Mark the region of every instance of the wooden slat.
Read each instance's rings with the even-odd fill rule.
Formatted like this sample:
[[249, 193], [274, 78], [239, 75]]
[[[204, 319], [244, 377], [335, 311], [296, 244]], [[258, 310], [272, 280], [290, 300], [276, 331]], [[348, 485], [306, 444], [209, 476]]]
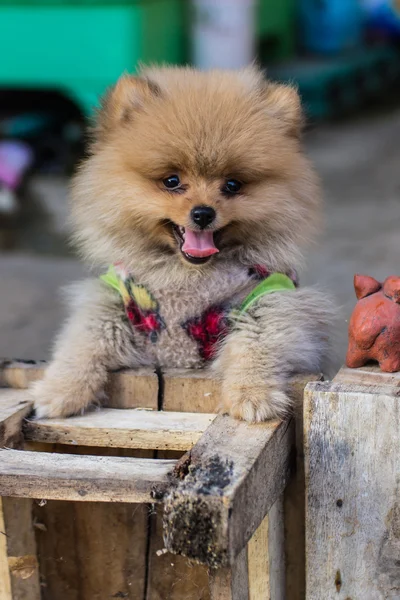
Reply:
[[3, 504], [3, 500], [0, 496], [0, 600], [13, 600], [11, 586], [11, 576], [8, 561], [7, 534], [6, 531]]
[[33, 382], [43, 378], [46, 365], [45, 361], [3, 361], [3, 363], [0, 362], [0, 386], [5, 386], [17, 389], [27, 389]]
[[[93, 502], [75, 502], [50, 500], [45, 503], [40, 501], [33, 501], [33, 511], [38, 551], [41, 587], [41, 600], [98, 600], [117, 598], [125, 598], [131, 600], [144, 600], [144, 595], [146, 576], [146, 554], [148, 527], [148, 520], [153, 505], [140, 504]], [[28, 444], [42, 452], [66, 452], [70, 454], [95, 454], [98, 449], [87, 447], [65, 446], [50, 444]], [[151, 458], [152, 452], [143, 450], [105, 448], [101, 451], [108, 456], [131, 456], [142, 458]]]
[[[0, 600], [8, 600], [8, 589], [10, 589], [10, 600], [40, 600], [40, 590], [38, 564], [35, 539], [32, 518], [32, 500], [23, 498], [14, 498], [2, 497], [0, 503]], [[20, 447], [23, 440], [21, 430], [22, 421], [31, 410], [31, 403], [27, 399], [27, 393], [23, 390], [0, 389], [0, 445], [10, 448]]]
[[[252, 425], [220, 415], [212, 423], [184, 461], [176, 468], [177, 486], [164, 501], [165, 511], [164, 527], [166, 547], [173, 552], [180, 553], [213, 567], [232, 565], [267, 513], [283, 491], [289, 478], [294, 438], [293, 420], [289, 419], [283, 422], [275, 421]], [[201, 539], [198, 535], [199, 530], [203, 532]]]
[[388, 392], [386, 386], [379, 392], [381, 374], [371, 380], [372, 373], [354, 369], [351, 383], [337, 382], [309, 384], [305, 398], [305, 455], [307, 498], [306, 508], [307, 600], [318, 600], [322, 598], [353, 599], [384, 599], [397, 600], [400, 596], [399, 546], [400, 534], [400, 498], [399, 493], [400, 471], [400, 399], [397, 386]]
[[[210, 570], [210, 592], [211, 600], [249, 600], [249, 584], [248, 563], [247, 548], [245, 547], [241, 552], [232, 566], [214, 570]], [[264, 600], [261, 596], [256, 600]]]
[[210, 371], [204, 370], [195, 370], [171, 369], [162, 373], [163, 382], [162, 407], [166, 411], [195, 412], [200, 413], [213, 413], [217, 412], [221, 403], [221, 392], [220, 383], [215, 379]]
[[23, 420], [32, 410], [32, 403], [28, 399], [26, 391], [20, 390], [4, 389], [0, 389], [0, 447], [12, 447], [19, 444], [22, 440], [21, 427]]
[[144, 594], [147, 526], [148, 506], [141, 504], [136, 505], [120, 503], [78, 502], [48, 501], [44, 507], [35, 502], [36, 523], [42, 587], [42, 600], [101, 600], [116, 599], [143, 600]]
[[[157, 410], [159, 379], [152, 368], [142, 368], [134, 370], [123, 370], [110, 374], [106, 389], [107, 399], [105, 403], [108, 407], [117, 408], [147, 408]], [[31, 361], [4, 361], [0, 366], [0, 385], [17, 389], [26, 389], [34, 382], [43, 378], [46, 366], [44, 361], [37, 362]]]
[[142, 368], [133, 370], [125, 370], [114, 373], [110, 373], [108, 383], [106, 387], [106, 400], [104, 405], [111, 408], [127, 409], [132, 408], [147, 408], [157, 410], [158, 404], [159, 380], [153, 369], [149, 368]]
[[0, 450], [0, 495], [34, 498], [110, 502], [155, 502], [152, 492], [156, 487], [158, 498], [168, 486], [168, 475], [173, 468], [175, 461], [96, 456], [82, 456], [10, 450]]
[[249, 600], [259, 600], [261, 599], [270, 600], [271, 597], [270, 592], [269, 554], [269, 518], [267, 514], [248, 543], [248, 563], [249, 585]]
[[370, 365], [357, 369], [353, 369], [343, 366], [334, 378], [334, 384], [340, 384], [367, 385], [371, 388], [379, 388], [377, 391], [381, 390], [387, 386], [396, 388], [400, 388], [400, 372], [390, 373], [381, 371], [378, 365]]
[[249, 600], [286, 600], [285, 581], [285, 559], [284, 536], [283, 501], [283, 494], [274, 504], [248, 543], [249, 596]]
[[290, 600], [304, 600], [305, 596], [305, 488], [304, 461], [303, 436], [303, 410], [304, 390], [308, 382], [322, 380], [322, 375], [294, 376], [290, 383], [290, 394], [293, 404], [293, 414], [295, 422], [296, 456], [296, 468], [284, 492], [284, 531], [285, 553], [286, 587], [286, 598]]
[[268, 534], [269, 576], [269, 582], [270, 588], [269, 592], [271, 600], [281, 600], [292, 599], [294, 598], [286, 593], [285, 553], [284, 509], [283, 493], [271, 508], [268, 514], [269, 528]]
[[148, 571], [148, 583], [146, 600], [209, 600], [209, 588], [207, 566], [194, 563], [185, 557], [164, 552], [162, 506], [157, 505], [151, 515], [150, 540]]
[[153, 411], [130, 409], [123, 410], [115, 409], [102, 409], [82, 416], [78, 416], [67, 419], [46, 419], [25, 422], [24, 430], [25, 440], [40, 442], [106, 447], [173, 450], [188, 450], [196, 443], [202, 434], [215, 417], [215, 415]]
[[[0, 527], [0, 537], [4, 538], [7, 552], [6, 563], [0, 558], [0, 571], [8, 568], [12, 594], [12, 600], [41, 600], [38, 563], [36, 548], [36, 544], [32, 519], [32, 501], [28, 499], [3, 497], [0, 501], [0, 513], [2, 512]], [[0, 599], [3, 600], [2, 592], [0, 590]]]

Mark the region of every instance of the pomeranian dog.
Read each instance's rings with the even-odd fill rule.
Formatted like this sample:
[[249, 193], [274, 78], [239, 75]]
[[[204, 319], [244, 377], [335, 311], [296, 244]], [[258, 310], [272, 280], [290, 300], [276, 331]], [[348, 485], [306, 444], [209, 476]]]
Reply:
[[198, 368], [211, 365], [222, 382], [223, 410], [236, 417], [252, 422], [283, 416], [291, 406], [285, 386], [293, 373], [320, 372], [328, 353], [329, 326], [332, 310], [329, 299], [314, 289], [298, 288], [295, 274], [302, 262], [302, 248], [310, 241], [318, 225], [320, 204], [317, 180], [301, 146], [302, 115], [298, 94], [294, 88], [266, 81], [260, 71], [253, 67], [238, 71], [199, 72], [189, 68], [144, 68], [138, 76], [123, 76], [105, 98], [99, 112], [89, 155], [74, 180], [71, 207], [74, 238], [87, 262], [106, 271], [112, 265], [105, 277], [82, 282], [72, 287], [72, 311], [56, 342], [54, 355], [43, 379], [34, 388], [37, 417], [63, 417], [80, 412], [101, 399], [109, 370], [142, 366]]

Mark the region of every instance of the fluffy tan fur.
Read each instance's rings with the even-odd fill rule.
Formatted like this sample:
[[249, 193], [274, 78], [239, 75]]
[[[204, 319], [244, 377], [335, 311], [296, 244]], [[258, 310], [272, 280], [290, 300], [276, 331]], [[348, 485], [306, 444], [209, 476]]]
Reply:
[[[173, 315], [185, 311], [187, 306], [205, 307], [230, 296], [242, 297], [246, 290], [235, 283], [235, 270], [244, 265], [263, 264], [276, 271], [286, 272], [302, 264], [302, 249], [311, 239], [319, 221], [319, 195], [315, 175], [301, 148], [300, 134], [302, 117], [296, 90], [267, 82], [258, 70], [250, 68], [237, 72], [200, 72], [187, 68], [146, 68], [138, 77], [124, 76], [105, 98], [97, 121], [89, 158], [83, 163], [73, 185], [71, 207], [74, 237], [86, 260], [97, 267], [106, 268], [110, 263], [122, 261], [139, 282], [165, 297], [164, 307]], [[221, 347], [215, 367], [223, 382], [225, 410], [253, 422], [282, 414], [290, 407], [284, 385], [291, 372], [319, 370], [327, 354], [328, 325], [332, 309], [327, 299], [312, 289], [266, 296], [244, 318], [239, 319]], [[58, 338], [53, 360], [43, 381], [34, 388], [38, 416], [57, 416], [77, 413], [101, 396], [109, 369], [155, 363], [165, 366], [199, 366], [189, 352], [179, 352], [179, 339], [155, 357], [148, 354], [125, 321], [119, 298], [100, 282], [87, 282], [74, 288], [75, 303], [72, 315]], [[215, 208], [219, 253], [203, 266], [193, 265], [183, 259], [170, 224], [190, 226], [190, 210], [198, 204]], [[239, 195], [227, 197], [220, 188], [230, 176], [244, 183]], [[178, 194], [164, 189], [162, 180], [175, 172], [184, 184]]]

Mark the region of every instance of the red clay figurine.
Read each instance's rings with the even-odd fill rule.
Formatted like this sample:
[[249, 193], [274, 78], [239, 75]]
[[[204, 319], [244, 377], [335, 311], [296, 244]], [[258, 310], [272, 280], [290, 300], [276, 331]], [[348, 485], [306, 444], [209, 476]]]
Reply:
[[363, 275], [354, 275], [354, 286], [358, 301], [352, 314], [349, 326], [349, 344], [346, 359], [347, 366], [353, 368], [360, 367], [372, 360], [378, 362], [382, 371], [389, 372], [400, 371], [400, 276], [389, 276], [382, 284], [371, 277]]

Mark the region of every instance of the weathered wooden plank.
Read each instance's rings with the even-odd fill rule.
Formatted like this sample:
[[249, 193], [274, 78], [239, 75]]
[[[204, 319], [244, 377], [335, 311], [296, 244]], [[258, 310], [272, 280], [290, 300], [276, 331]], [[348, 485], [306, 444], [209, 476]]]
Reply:
[[283, 496], [281, 496], [272, 507], [248, 543], [249, 600], [286, 600], [285, 581], [285, 551], [283, 503]]
[[24, 418], [32, 411], [32, 404], [27, 397], [27, 393], [22, 390], [0, 389], [0, 447], [12, 447], [19, 444], [22, 440], [21, 425]]
[[381, 371], [378, 365], [373, 364], [371, 365], [356, 369], [349, 368], [344, 365], [338, 372], [333, 381], [335, 385], [340, 384], [352, 384], [358, 386], [368, 386], [376, 389], [377, 392], [384, 390], [386, 392], [386, 387], [393, 388], [400, 388], [400, 372], [390, 373]]
[[284, 518], [284, 508], [283, 495], [281, 495], [271, 508], [268, 514], [269, 529], [268, 538], [269, 574], [270, 596], [271, 600], [284, 600], [288, 599], [292, 600], [292, 596], [287, 595], [286, 590], [285, 555], [285, 541]]
[[0, 450], [0, 494], [15, 497], [108, 502], [154, 502], [153, 491], [156, 486], [159, 496], [168, 486], [168, 476], [176, 461], [99, 456], [83, 456], [11, 450]]
[[40, 600], [40, 589], [38, 563], [32, 517], [32, 503], [31, 499], [11, 498], [3, 497], [0, 501], [2, 506], [3, 520], [0, 536], [6, 538], [7, 560], [10, 577], [12, 596], [12, 600]]
[[263, 520], [248, 543], [248, 567], [249, 589], [249, 600], [271, 600], [270, 587], [269, 552], [269, 516], [267, 515]]
[[304, 390], [308, 382], [322, 380], [322, 375], [294, 376], [290, 384], [290, 394], [293, 404], [293, 414], [295, 422], [296, 456], [296, 468], [284, 492], [284, 528], [285, 550], [286, 590], [286, 599], [291, 600], [304, 600], [305, 596], [305, 489], [304, 462], [303, 437], [303, 408]]
[[186, 599], [195, 600], [209, 600], [209, 589], [208, 574], [206, 566], [193, 563], [183, 556], [170, 554], [164, 551], [162, 517], [162, 507], [157, 505], [151, 515], [150, 541], [148, 571], [148, 588], [145, 600], [182, 600]]
[[[159, 379], [152, 368], [143, 368], [134, 370], [122, 370], [114, 373], [110, 373], [108, 382], [105, 390], [107, 399], [104, 405], [114, 408], [146, 408], [157, 410]], [[0, 366], [0, 387], [4, 386], [16, 389], [25, 389], [44, 376], [46, 365], [44, 361], [37, 362], [31, 361], [4, 361]]]
[[400, 558], [400, 496], [399, 492], [400, 470], [400, 398], [397, 391], [379, 393], [380, 376], [371, 380], [371, 372], [353, 371], [353, 383], [338, 382], [309, 384], [305, 399], [305, 459], [307, 490], [306, 536], [307, 566], [307, 600], [361, 598], [398, 600], [400, 596], [400, 573], [398, 565]]
[[[32, 501], [28, 499], [2, 497], [0, 503], [0, 600], [6, 600], [10, 592], [12, 600], [40, 600], [40, 591], [38, 565], [32, 519]], [[21, 424], [24, 418], [31, 410], [31, 405], [24, 390], [18, 390], [0, 389], [0, 445], [11, 448], [19, 447], [23, 440], [21, 430]]]
[[[109, 405], [114, 406], [143, 406], [155, 409], [159, 405], [163, 395], [163, 408], [167, 410], [188, 410], [213, 411], [217, 408], [220, 398], [220, 392], [219, 383], [212, 379], [212, 375], [206, 371], [199, 371], [191, 372], [174, 370], [163, 375], [163, 394], [158, 394], [158, 380], [156, 375], [148, 370], [126, 371], [110, 375], [110, 387], [111, 391]], [[301, 569], [302, 543], [296, 541], [299, 537], [297, 533], [293, 534], [294, 528], [302, 528], [302, 520], [298, 518], [299, 509], [302, 497], [300, 484], [295, 491], [291, 485], [285, 497], [285, 519], [286, 525], [288, 581], [296, 582], [290, 587], [289, 582], [289, 597], [293, 600], [299, 600], [302, 596], [301, 587], [297, 583]], [[13, 382], [22, 387], [26, 387], [30, 380], [36, 379], [40, 370], [38, 366], [23, 366], [10, 366], [7, 371], [8, 385]], [[291, 388], [297, 390], [304, 386], [304, 378], [294, 378]], [[4, 369], [3, 378], [0, 372], [0, 378], [4, 384]], [[293, 595], [296, 589], [298, 595]], [[288, 502], [288, 496], [292, 499]]]
[[[210, 572], [210, 592], [211, 600], [249, 600], [249, 585], [248, 564], [247, 547], [244, 547], [240, 553], [232, 567], [227, 567], [219, 569], [212, 569]], [[261, 596], [256, 600], [263, 600]]]
[[50, 501], [44, 506], [35, 505], [38, 544], [42, 584], [42, 600], [101, 600], [111, 598], [125, 598], [131, 600], [143, 600], [145, 577], [146, 545], [148, 506], [141, 504], [133, 506], [125, 503], [84, 503], [57, 501]]
[[0, 600], [13, 600], [12, 596], [11, 581], [11, 575], [8, 560], [7, 533], [6, 531], [3, 504], [3, 499], [0, 497]]
[[197, 442], [202, 434], [215, 417], [215, 415], [188, 413], [183, 413], [129, 409], [124, 410], [114, 409], [102, 409], [88, 414], [64, 419], [47, 419], [28, 421], [24, 427], [24, 435], [26, 440], [41, 442], [105, 447], [172, 450], [188, 450]]
[[171, 369], [162, 373], [163, 386], [162, 395], [162, 408], [166, 411], [194, 412], [199, 413], [214, 413], [218, 411], [221, 400], [221, 390], [220, 383], [215, 379], [210, 371], [206, 370], [195, 370]]
[[106, 387], [106, 399], [103, 405], [112, 408], [126, 409], [133, 408], [147, 408], [157, 410], [158, 404], [159, 382], [158, 377], [152, 368], [142, 368], [134, 370], [125, 370], [114, 373], [110, 373], [108, 383]]
[[291, 469], [294, 437], [293, 420], [289, 419], [283, 422], [273, 421], [252, 425], [221, 415], [216, 418], [186, 458], [176, 469], [177, 486], [164, 500], [165, 512], [164, 526], [166, 547], [173, 552], [180, 553], [212, 567], [232, 565], [267, 513], [285, 488]]
[[27, 389], [33, 382], [43, 378], [46, 365], [45, 361], [3, 361], [0, 365], [0, 387], [3, 386], [19, 389]]
[[[120, 503], [51, 501], [34, 501], [34, 520], [37, 542], [42, 593], [42, 600], [103, 600], [109, 598], [125, 598], [129, 600], [143, 600], [146, 580], [146, 552], [149, 515], [151, 511], [149, 505]], [[37, 450], [45, 452], [89, 453], [95, 455], [97, 448], [28, 443]], [[101, 451], [113, 456], [131, 456], [143, 458], [151, 457], [153, 453], [149, 451], [125, 449], [106, 448]]]

